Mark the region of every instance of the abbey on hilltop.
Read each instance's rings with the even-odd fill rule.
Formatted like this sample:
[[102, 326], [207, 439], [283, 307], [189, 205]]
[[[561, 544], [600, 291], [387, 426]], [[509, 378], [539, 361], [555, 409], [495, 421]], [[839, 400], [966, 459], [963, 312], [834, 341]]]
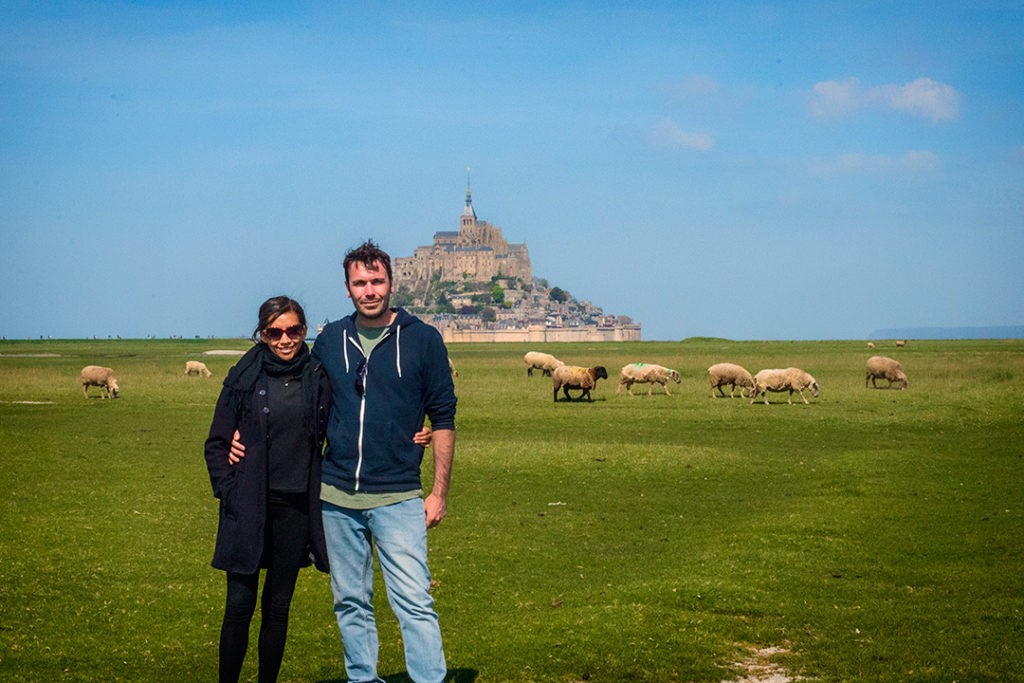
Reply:
[[446, 342], [469, 341], [640, 341], [641, 326], [625, 316], [605, 315], [602, 309], [586, 301], [578, 301], [565, 291], [533, 276], [528, 250], [525, 243], [509, 243], [503, 236], [502, 229], [478, 218], [472, 204], [471, 189], [467, 178], [465, 206], [459, 219], [459, 231], [435, 231], [432, 244], [415, 248], [414, 256], [393, 258], [395, 290], [393, 301], [440, 330]]
[[417, 247], [413, 256], [394, 258], [395, 279], [412, 289], [416, 289], [434, 278], [450, 281], [489, 281], [493, 278], [515, 279], [532, 282], [532, 272], [526, 243], [511, 244], [505, 240], [500, 228], [478, 219], [472, 204], [471, 189], [467, 179], [465, 207], [460, 218], [459, 231], [435, 231], [432, 245]]

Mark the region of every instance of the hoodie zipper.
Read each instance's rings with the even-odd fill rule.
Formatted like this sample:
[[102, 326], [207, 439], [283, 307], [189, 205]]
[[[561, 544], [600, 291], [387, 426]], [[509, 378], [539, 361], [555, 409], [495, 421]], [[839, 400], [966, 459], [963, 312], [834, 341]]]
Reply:
[[[367, 403], [367, 399], [369, 372], [369, 363], [372, 353], [372, 349], [369, 354], [364, 354], [364, 360], [366, 364], [366, 374], [363, 379], [363, 393], [360, 399], [359, 422], [359, 430], [357, 442], [357, 449], [358, 455], [356, 468], [354, 474], [354, 491], [358, 493], [361, 489], [361, 473], [363, 461], [363, 442], [365, 427], [365, 414]], [[387, 331], [378, 341], [374, 349], [382, 343], [390, 336], [390, 331]], [[349, 338], [362, 353], [361, 347], [356, 343], [354, 338], [350, 337]]]

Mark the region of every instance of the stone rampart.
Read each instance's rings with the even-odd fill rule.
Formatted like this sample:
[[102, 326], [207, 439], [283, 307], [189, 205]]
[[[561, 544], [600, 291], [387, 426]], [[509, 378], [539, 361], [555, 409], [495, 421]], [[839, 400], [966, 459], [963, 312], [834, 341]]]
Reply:
[[548, 327], [537, 325], [524, 328], [480, 329], [460, 329], [453, 326], [434, 325], [441, 333], [445, 343], [476, 342], [527, 342], [532, 343], [555, 342], [596, 342], [619, 341], [641, 341], [641, 329], [639, 325], [628, 325], [612, 327], [585, 326], [573, 327]]

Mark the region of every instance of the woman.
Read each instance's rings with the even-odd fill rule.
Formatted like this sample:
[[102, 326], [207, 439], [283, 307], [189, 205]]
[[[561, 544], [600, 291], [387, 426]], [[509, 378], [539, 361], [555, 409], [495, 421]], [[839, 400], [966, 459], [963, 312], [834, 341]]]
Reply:
[[[253, 346], [228, 373], [218, 400], [204, 451], [214, 495], [220, 500], [219, 523], [212, 566], [227, 572], [227, 594], [219, 648], [219, 681], [234, 683], [238, 680], [248, 645], [249, 626], [256, 607], [260, 569], [266, 569], [261, 606], [262, 618], [258, 642], [258, 680], [262, 683], [276, 682], [286, 641], [289, 608], [300, 568], [313, 563], [320, 571], [329, 571], [320, 510], [321, 451], [331, 394], [326, 376], [311, 358], [305, 339], [307, 327], [302, 305], [287, 296], [277, 296], [261, 304]], [[244, 459], [229, 459], [232, 438], [237, 434], [246, 447]], [[415, 435], [414, 440], [424, 446], [430, 442], [429, 428]]]

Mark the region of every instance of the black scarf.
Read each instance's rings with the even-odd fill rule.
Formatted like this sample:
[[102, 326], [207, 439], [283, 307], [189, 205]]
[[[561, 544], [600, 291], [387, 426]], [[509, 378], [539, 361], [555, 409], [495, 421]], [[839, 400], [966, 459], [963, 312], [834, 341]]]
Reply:
[[311, 354], [307, 345], [301, 343], [295, 356], [289, 360], [282, 359], [270, 350], [268, 346], [262, 345], [264, 349], [261, 365], [263, 372], [273, 378], [301, 378], [301, 391], [304, 408], [303, 413], [303, 423], [307, 430], [312, 432], [312, 424], [311, 419], [314, 396], [315, 384], [312, 378]]
[[263, 352], [261, 362], [261, 368], [271, 377], [296, 377], [302, 375], [310, 358], [310, 353], [308, 347], [305, 343], [301, 343], [295, 356], [289, 360], [284, 360], [271, 351], [268, 346], [263, 345]]
[[[239, 362], [228, 374], [224, 381], [225, 386], [234, 389], [236, 412], [245, 419], [256, 419], [252, 412], [252, 393], [261, 374], [276, 376], [303, 377], [303, 400], [308, 405], [312, 405], [314, 381], [308, 381], [312, 367], [309, 362], [311, 357], [308, 347], [305, 343], [301, 344], [295, 357], [290, 360], [284, 360], [272, 352], [266, 344], [257, 342], [242, 358]], [[308, 416], [303, 420], [308, 423]]]

